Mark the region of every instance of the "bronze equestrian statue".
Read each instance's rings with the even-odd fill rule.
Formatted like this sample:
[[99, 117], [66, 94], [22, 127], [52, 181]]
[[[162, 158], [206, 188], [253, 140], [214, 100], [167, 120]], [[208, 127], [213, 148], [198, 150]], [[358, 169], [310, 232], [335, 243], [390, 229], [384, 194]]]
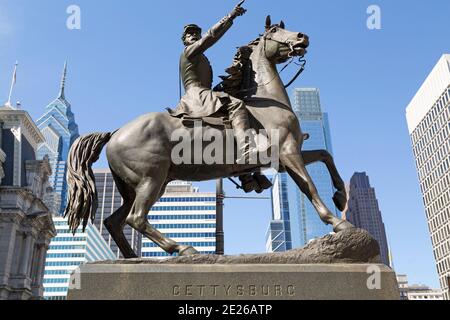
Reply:
[[[333, 200], [339, 210], [344, 210], [347, 200], [345, 186], [329, 153], [323, 150], [302, 152], [301, 148], [305, 139], [276, 66], [293, 57], [305, 55], [310, 40], [306, 34], [286, 30], [283, 22], [279, 24], [272, 24], [269, 16], [266, 20], [265, 33], [239, 50], [232, 67], [228, 69], [229, 77], [225, 77], [221, 87], [225, 94], [211, 91], [211, 72], [207, 70], [209, 65], [202, 52], [218, 40], [230, 26], [233, 18], [242, 14], [246, 11], [235, 8], [231, 14], [210, 30], [205, 37], [199, 39], [198, 29], [193, 26], [186, 28], [184, 38], [187, 46], [180, 61], [186, 93], [173, 115], [166, 112], [145, 114], [113, 133], [94, 133], [79, 138], [71, 147], [68, 164], [69, 199], [65, 214], [68, 218], [71, 230], [75, 231], [82, 224], [85, 229], [90, 219], [94, 219], [98, 204], [94, 177], [91, 167], [98, 158], [103, 148], [107, 144], [107, 157], [112, 174], [123, 199], [123, 205], [103, 222], [125, 258], [136, 258], [135, 253], [122, 232], [127, 224], [144, 235], [170, 254], [189, 255], [198, 253], [193, 247], [182, 245], [166, 237], [149, 223], [147, 216], [152, 207], [164, 193], [168, 183], [175, 180], [200, 181], [242, 176], [258, 172], [265, 166], [261, 163], [251, 164], [173, 164], [172, 151], [179, 141], [172, 141], [172, 133], [178, 130], [187, 130], [195, 138], [193, 127], [186, 125], [184, 114], [200, 118], [208, 115], [214, 117], [214, 111], [225, 111], [236, 130], [236, 140], [240, 141], [239, 130], [252, 128], [257, 131], [265, 129], [271, 141], [276, 139], [269, 135], [276, 130], [278, 137], [280, 171], [286, 171], [312, 203], [324, 223], [332, 226], [336, 233], [353, 227], [350, 223], [333, 215], [323, 202], [305, 166], [318, 161], [324, 162], [329, 170], [336, 191]], [[223, 128], [209, 123], [205, 120], [202, 125], [208, 129], [222, 132]], [[202, 148], [207, 148], [212, 142], [202, 141]], [[200, 72], [189, 72], [189, 68], [199, 68]], [[192, 145], [196, 143], [193, 138]]]

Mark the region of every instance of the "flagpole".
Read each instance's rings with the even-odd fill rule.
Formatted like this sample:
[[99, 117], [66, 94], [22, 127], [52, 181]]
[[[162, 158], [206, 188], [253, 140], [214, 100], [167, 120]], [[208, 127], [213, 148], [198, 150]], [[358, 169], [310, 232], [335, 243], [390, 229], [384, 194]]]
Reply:
[[11, 84], [10, 90], [8, 98], [7, 104], [11, 106], [11, 101], [12, 93], [14, 86], [16, 82], [16, 74], [17, 70], [18, 62], [16, 61], [15, 65], [12, 79]]

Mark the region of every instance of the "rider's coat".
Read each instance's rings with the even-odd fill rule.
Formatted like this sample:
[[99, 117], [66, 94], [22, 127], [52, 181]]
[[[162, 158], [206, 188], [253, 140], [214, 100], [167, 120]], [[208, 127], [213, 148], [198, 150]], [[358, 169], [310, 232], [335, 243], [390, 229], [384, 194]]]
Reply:
[[225, 93], [212, 91], [213, 73], [210, 63], [204, 53], [208, 49], [214, 45], [230, 28], [233, 24], [233, 20], [227, 16], [209, 30], [200, 40], [185, 48], [180, 58], [180, 75], [186, 92], [175, 110], [170, 113], [174, 116], [178, 116], [187, 115], [191, 117], [198, 118], [206, 117], [212, 115], [228, 104], [231, 100], [229, 95]]

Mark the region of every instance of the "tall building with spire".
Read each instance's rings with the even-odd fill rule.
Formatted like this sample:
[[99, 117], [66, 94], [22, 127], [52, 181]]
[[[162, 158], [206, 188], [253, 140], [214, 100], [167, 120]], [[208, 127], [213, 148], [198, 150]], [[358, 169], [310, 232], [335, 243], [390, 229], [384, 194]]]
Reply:
[[76, 124], [74, 115], [71, 110], [71, 104], [66, 100], [65, 89], [67, 73], [67, 61], [64, 66], [58, 97], [46, 107], [44, 115], [39, 118], [36, 123], [39, 129], [45, 138], [45, 142], [40, 145], [38, 149], [38, 158], [42, 159], [48, 154], [53, 173], [49, 180], [54, 190], [52, 201], [46, 201], [53, 204], [52, 209], [55, 214], [62, 215], [65, 209], [66, 204], [67, 184], [65, 179], [67, 168], [67, 159], [70, 148], [72, 144], [79, 136], [78, 126]]
[[[332, 232], [332, 228], [321, 221], [316, 211], [310, 202], [287, 173], [280, 173], [274, 177], [272, 193], [272, 218], [266, 238], [266, 251], [271, 252], [276, 252], [288, 250], [306, 245], [310, 240], [320, 237]], [[330, 131], [328, 119], [328, 114], [322, 111], [319, 88], [296, 88], [293, 95], [293, 109], [299, 119], [302, 130], [310, 135], [310, 139], [304, 142], [303, 150], [326, 150], [332, 155], [332, 148]], [[325, 165], [321, 163], [316, 163], [306, 167], [312, 178], [323, 201], [332, 212], [338, 216], [340, 215], [332, 200], [334, 190], [329, 173]]]

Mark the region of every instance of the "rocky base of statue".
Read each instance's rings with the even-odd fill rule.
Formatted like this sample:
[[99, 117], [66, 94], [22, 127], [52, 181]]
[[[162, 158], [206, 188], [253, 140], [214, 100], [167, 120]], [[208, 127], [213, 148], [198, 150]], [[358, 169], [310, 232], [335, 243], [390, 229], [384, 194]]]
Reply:
[[394, 270], [379, 264], [379, 245], [365, 230], [353, 229], [312, 241], [306, 247], [282, 253], [232, 256], [201, 255], [163, 259], [137, 259], [99, 262], [82, 265], [72, 276], [68, 300], [134, 300], [138, 299], [151, 300], [164, 300], [168, 299], [187, 300], [332, 300], [399, 300], [399, 292]]
[[230, 256], [208, 255], [198, 255], [178, 257], [163, 259], [134, 259], [100, 262], [100, 264], [317, 264], [340, 263], [380, 263], [380, 252], [378, 243], [367, 231], [360, 229], [349, 229], [337, 234], [331, 234], [321, 238], [312, 241], [306, 246], [302, 248], [280, 253], [272, 253]]

